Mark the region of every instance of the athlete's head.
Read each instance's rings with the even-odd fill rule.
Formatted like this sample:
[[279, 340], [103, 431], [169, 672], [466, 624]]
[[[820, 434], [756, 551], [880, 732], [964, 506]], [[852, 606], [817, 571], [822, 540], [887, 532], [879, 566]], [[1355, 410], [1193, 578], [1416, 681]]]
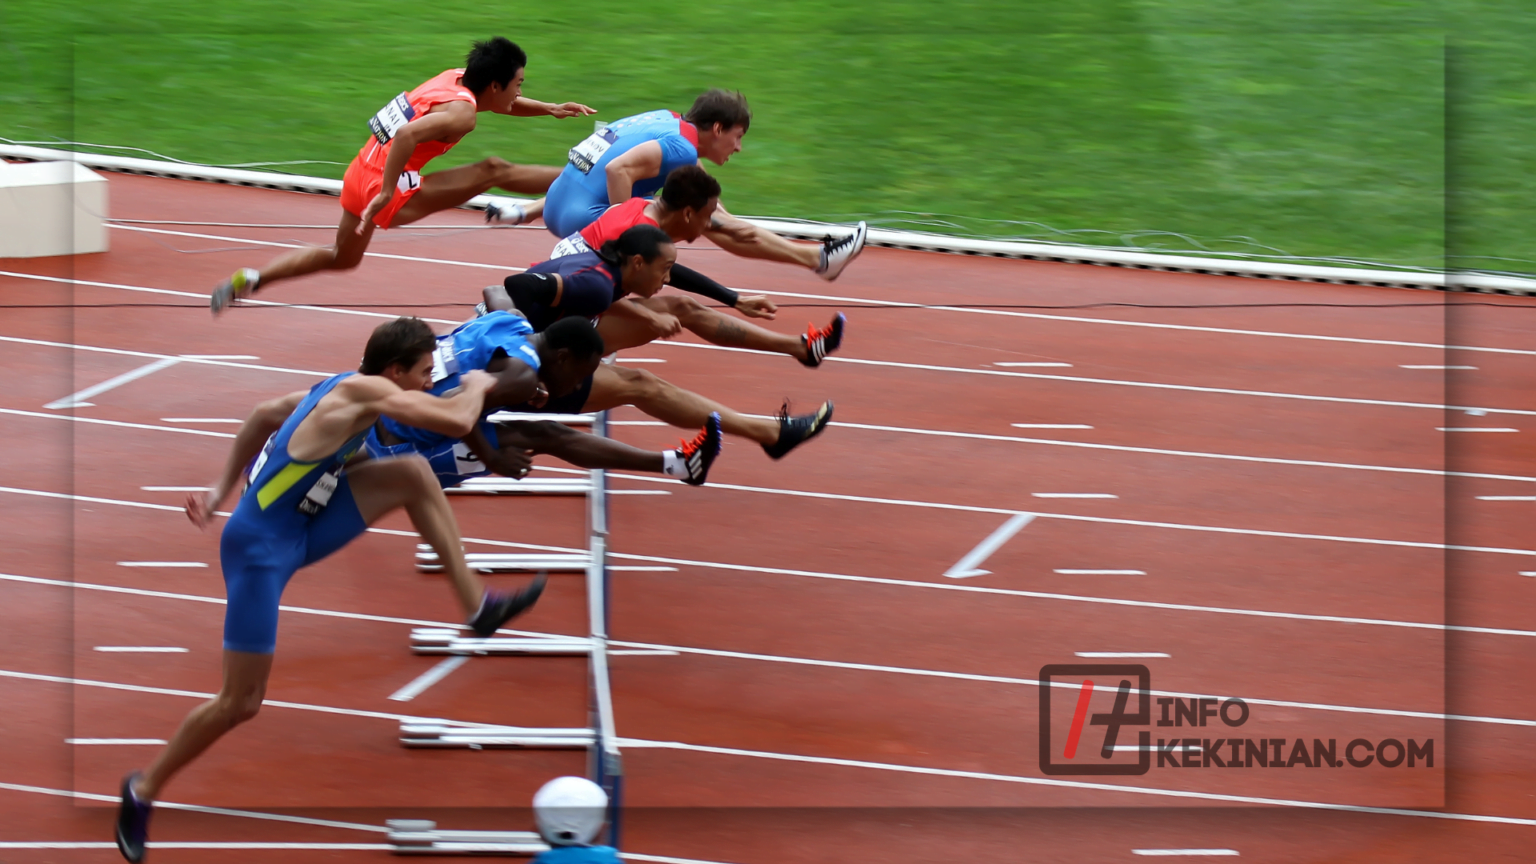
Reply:
[[721, 189], [719, 182], [699, 165], [685, 165], [672, 170], [665, 179], [660, 195], [661, 200], [669, 214], [667, 227], [674, 240], [693, 243], [709, 225], [718, 206]]
[[377, 327], [368, 340], [359, 370], [360, 374], [384, 376], [405, 390], [425, 390], [431, 385], [432, 353], [436, 346], [436, 338], [431, 329], [421, 319], [413, 317], [401, 317]]
[[683, 118], [699, 129], [699, 156], [723, 166], [731, 155], [742, 150], [741, 139], [750, 126], [751, 113], [745, 98], [740, 92], [712, 88], [699, 96]]
[[525, 52], [514, 43], [503, 37], [497, 37], [476, 43], [466, 58], [462, 84], [475, 94], [481, 108], [502, 114], [509, 114], [521, 91], [527, 59]]
[[676, 248], [671, 237], [658, 226], [647, 224], [638, 224], [624, 231], [618, 238], [605, 242], [597, 253], [602, 259], [620, 271], [622, 288], [634, 295], [646, 298], [653, 296], [665, 285], [677, 256]]
[[582, 777], [566, 776], [549, 781], [534, 795], [533, 804], [539, 834], [552, 846], [573, 846], [588, 845], [594, 840], [604, 824], [608, 797], [598, 785]]
[[539, 378], [545, 385], [551, 397], [564, 396], [576, 390], [585, 380], [596, 372], [604, 353], [604, 342], [589, 319], [573, 316], [557, 320], [542, 332], [542, 343], [539, 349], [540, 359]]

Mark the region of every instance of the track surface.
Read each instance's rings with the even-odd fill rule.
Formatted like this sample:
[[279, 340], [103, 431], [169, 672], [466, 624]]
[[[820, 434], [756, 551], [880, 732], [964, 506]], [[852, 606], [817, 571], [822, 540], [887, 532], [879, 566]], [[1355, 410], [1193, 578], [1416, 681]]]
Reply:
[[[730, 285], [814, 308], [783, 308], [775, 328], [793, 330], [842, 308], [851, 321], [843, 352], [814, 372], [782, 357], [711, 348], [690, 337], [626, 352], [621, 359], [750, 413], [836, 400], [835, 426], [780, 463], [733, 439], [705, 489], [620, 475], [617, 489], [671, 493], [614, 498], [613, 551], [614, 574], [614, 639], [613, 679], [628, 782], [625, 848], [640, 861], [1139, 861], [1134, 849], [1226, 849], [1254, 861], [1517, 860], [1536, 843], [1536, 699], [1527, 687], [1536, 650], [1529, 501], [1482, 500], [1479, 496], [1535, 496], [1529, 393], [1536, 317], [1525, 308], [1486, 308], [1403, 291], [1138, 272], [870, 249], [837, 283], [699, 247], [681, 256]], [[262, 264], [284, 244], [328, 241], [330, 230], [119, 224], [109, 254], [0, 263], [0, 296], [9, 307], [0, 323], [0, 356], [10, 374], [0, 405], [0, 506], [8, 537], [0, 578], [0, 725], [8, 757], [0, 774], [0, 861], [106, 861], [116, 779], [149, 759], [150, 745], [68, 745], [65, 739], [164, 739], [201, 695], [217, 690], [222, 594], [215, 533], [198, 534], [179, 512], [183, 494], [142, 488], [203, 485], [215, 475], [237, 425], [164, 418], [240, 419], [255, 402], [349, 367], [380, 316], [419, 314], [446, 326], [465, 317], [481, 286], [543, 257], [553, 240], [541, 231], [477, 229], [478, 214], [452, 213], [379, 237], [360, 270], [274, 286], [261, 299], [315, 308], [243, 307], [211, 323], [201, 299], [234, 266]], [[443, 580], [413, 571], [409, 523], [397, 517], [291, 583], [267, 709], [172, 783], [167, 799], [244, 813], [161, 810], [152, 833], [158, 842], [320, 844], [283, 852], [297, 861], [378, 855], [385, 818], [430, 817], [449, 827], [527, 828], [529, 795], [551, 775], [582, 771], [577, 753], [405, 751], [395, 743], [399, 715], [536, 726], [584, 723], [581, 660], [477, 658], [408, 703], [387, 698], [437, 661], [408, 653], [408, 627], [456, 617]], [[1048, 777], [1040, 770], [1040, 668], [1048, 663], [1145, 663], [1155, 695], [1242, 697], [1252, 712], [1242, 729], [1125, 727], [1169, 737], [1306, 739], [1434, 741], [1433, 767], [1153, 768], [1141, 777]], [[335, 199], [111, 175], [116, 219], [325, 224], [337, 215]], [[471, 552], [518, 544], [571, 549], [584, 539], [577, 501], [454, 500]], [[925, 304], [1447, 303], [1421, 308], [999, 310], [868, 308], [883, 301]], [[519, 628], [579, 633], [585, 612], [580, 578], [560, 579]], [[942, 575], [1018, 511], [1038, 516], [963, 580]], [[68, 410], [44, 405], [165, 357], [184, 358]], [[155, 861], [269, 860], [270, 849], [161, 848]], [[685, 431], [621, 424], [618, 436], [643, 447], [667, 446]], [[1078, 695], [1053, 689], [1051, 732], [1059, 750]], [[1116, 682], [1100, 679], [1091, 712], [1109, 712]], [[184, 647], [185, 653], [106, 653], [97, 646]], [[1103, 730], [1088, 726], [1077, 762], [1094, 759]], [[1100, 662], [1078, 653], [1135, 652], [1169, 656]], [[126, 567], [120, 561], [203, 563], [206, 567]], [[1517, 428], [1517, 432], [1439, 432], [1441, 427]]]

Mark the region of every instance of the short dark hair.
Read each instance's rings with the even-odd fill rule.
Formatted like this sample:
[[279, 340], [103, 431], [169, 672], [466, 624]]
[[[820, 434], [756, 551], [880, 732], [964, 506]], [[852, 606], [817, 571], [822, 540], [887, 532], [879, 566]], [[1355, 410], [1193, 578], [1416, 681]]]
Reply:
[[359, 370], [362, 375], [381, 375], [390, 365], [399, 365], [408, 370], [415, 366], [423, 356], [433, 351], [436, 346], [436, 337], [428, 325], [419, 318], [411, 317], [401, 317], [377, 327], [368, 340]]
[[697, 97], [689, 111], [684, 115], [684, 119], [698, 127], [707, 129], [718, 123], [726, 129], [739, 125], [745, 131], [749, 128], [752, 115], [745, 97], [738, 91], [728, 91], [718, 88], [711, 88]]
[[631, 256], [640, 255], [646, 263], [654, 261], [660, 253], [662, 244], [673, 245], [674, 241], [668, 234], [656, 225], [641, 223], [628, 228], [617, 238], [604, 242], [598, 252], [599, 257], [611, 265], [619, 266]]
[[551, 350], [567, 349], [579, 360], [587, 360], [593, 357], [601, 357], [605, 353], [603, 340], [589, 319], [578, 316], [571, 316], [557, 320], [543, 331], [546, 346]]
[[710, 198], [718, 197], [721, 193], [721, 187], [718, 181], [704, 169], [697, 164], [679, 166], [669, 173], [666, 177], [659, 197], [670, 210], [679, 211], [685, 208], [703, 209]]
[[466, 58], [462, 81], [464, 86], [477, 95], [493, 83], [506, 87], [527, 63], [527, 56], [519, 46], [504, 37], [495, 37], [489, 40], [475, 43]]

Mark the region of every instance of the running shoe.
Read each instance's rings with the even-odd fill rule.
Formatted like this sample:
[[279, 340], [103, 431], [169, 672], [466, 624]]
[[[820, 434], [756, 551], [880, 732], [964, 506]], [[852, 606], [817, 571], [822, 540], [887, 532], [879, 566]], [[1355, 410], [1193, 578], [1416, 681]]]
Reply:
[[147, 839], [147, 826], [153, 807], [152, 803], [141, 801], [134, 793], [132, 787], [141, 774], [134, 772], [122, 780], [120, 808], [116, 826], [116, 843], [123, 857], [134, 864], [143, 861]]
[[216, 317], [235, 301], [255, 291], [259, 280], [259, 272], [251, 268], [241, 268], [214, 289], [209, 302], [212, 312]]
[[801, 337], [802, 343], [806, 348], [807, 356], [799, 361], [804, 365], [811, 368], [819, 366], [826, 356], [835, 351], [840, 347], [847, 319], [843, 313], [837, 313], [830, 325], [824, 328], [817, 328], [813, 323], [809, 327], [808, 332]]
[[482, 317], [489, 312], [486, 302], [479, 302], [474, 308], [474, 318]]
[[535, 604], [544, 590], [547, 580], [547, 576], [542, 570], [528, 587], [514, 592], [504, 592], [487, 589], [478, 612], [468, 623], [477, 636], [484, 638], [492, 637], [500, 627]]
[[514, 226], [524, 224], [527, 220], [526, 211], [521, 204], [510, 202], [492, 203], [485, 205], [485, 223]]
[[704, 485], [710, 468], [722, 450], [722, 431], [720, 415], [716, 412], [711, 412], [704, 427], [693, 440], [683, 442], [676, 451], [684, 462], [689, 476], [682, 481], [689, 485], [700, 486]]
[[866, 222], [860, 221], [851, 234], [839, 238], [827, 237], [823, 240], [820, 266], [815, 270], [825, 281], [834, 281], [849, 263], [861, 253], [866, 241], [868, 230]]
[[781, 459], [796, 447], [823, 431], [830, 422], [833, 415], [833, 402], [827, 401], [813, 414], [790, 416], [788, 402], [784, 404], [778, 416], [779, 428], [779, 437], [775, 443], [761, 445], [766, 454], [776, 460]]

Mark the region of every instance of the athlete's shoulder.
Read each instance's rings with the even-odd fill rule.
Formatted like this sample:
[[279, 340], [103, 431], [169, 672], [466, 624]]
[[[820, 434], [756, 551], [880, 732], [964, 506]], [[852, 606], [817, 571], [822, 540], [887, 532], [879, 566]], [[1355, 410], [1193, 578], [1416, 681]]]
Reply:
[[421, 96], [450, 97], [449, 101], [457, 100], [475, 102], [475, 94], [461, 83], [465, 70], [461, 68], [446, 69], [424, 82], [409, 94], [414, 97]]
[[332, 392], [354, 401], [365, 402], [383, 398], [395, 393], [401, 392], [401, 388], [387, 378], [377, 375], [368, 375], [357, 373], [350, 373], [339, 381]]

